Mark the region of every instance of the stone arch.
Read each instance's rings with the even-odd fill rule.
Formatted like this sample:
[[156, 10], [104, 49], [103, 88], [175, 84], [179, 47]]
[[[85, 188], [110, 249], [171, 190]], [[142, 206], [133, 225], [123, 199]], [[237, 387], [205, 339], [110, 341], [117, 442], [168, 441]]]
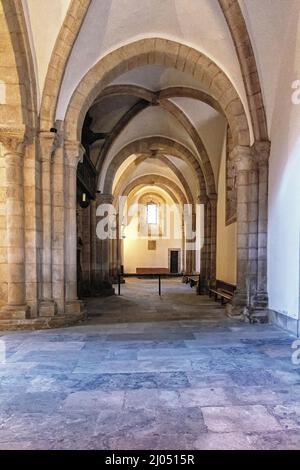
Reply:
[[187, 199], [182, 191], [178, 186], [178, 185], [168, 178], [159, 175], [153, 174], [148, 175], [144, 175], [137, 178], [128, 184], [122, 192], [122, 196], [129, 196], [132, 191], [137, 188], [141, 189], [142, 187], [147, 186], [155, 186], [160, 188], [164, 190], [174, 201], [183, 205], [188, 203]]
[[[156, 158], [162, 162], [166, 166], [172, 170], [172, 171], [177, 177], [183, 186], [188, 199], [189, 203], [193, 203], [193, 197], [190, 189], [188, 185], [186, 180], [180, 171], [168, 158], [163, 155], [157, 155]], [[126, 169], [121, 176], [115, 188], [114, 193], [117, 197], [121, 192], [123, 184], [129, 178], [132, 173], [133, 169], [136, 167], [146, 159], [149, 157], [142, 155], [134, 160]]]
[[103, 192], [106, 194], [111, 194], [114, 178], [117, 170], [122, 163], [132, 154], [151, 154], [151, 151], [160, 151], [160, 152], [176, 156], [180, 158], [184, 158], [196, 173], [199, 184], [200, 193], [204, 196], [207, 191], [205, 180], [198, 160], [194, 154], [185, 146], [168, 138], [159, 136], [153, 136], [144, 138], [131, 142], [121, 149], [110, 163], [104, 178], [104, 183]]
[[116, 124], [113, 128], [110, 135], [107, 138], [99, 154], [96, 163], [95, 161], [95, 166], [98, 172], [100, 173], [103, 164], [105, 160], [105, 157], [114, 143], [118, 136], [134, 118], [138, 116], [138, 114], [147, 108], [150, 104], [143, 100], [138, 102], [128, 110]]
[[37, 97], [36, 80], [33, 62], [24, 13], [21, 0], [3, 0], [1, 5], [2, 9], [1, 28], [4, 34], [5, 54], [9, 67], [3, 67], [1, 77], [7, 90], [6, 95], [7, 102], [0, 107], [4, 110], [0, 114], [0, 122], [3, 122], [4, 127], [11, 128], [22, 128], [24, 125], [24, 132], [27, 131], [27, 138], [31, 137], [37, 126]]
[[234, 86], [224, 72], [209, 58], [197, 50], [177, 42], [160, 38], [148, 38], [139, 40], [119, 48], [108, 54], [102, 59], [88, 72], [74, 91], [67, 110], [65, 120], [65, 134], [67, 139], [76, 140], [80, 139], [82, 125], [87, 111], [97, 97], [108, 83], [127, 71], [143, 65], [152, 64], [164, 65], [170, 68], [174, 68], [192, 75], [199, 80], [199, 84], [206, 88], [214, 99], [218, 101], [229, 122], [233, 122], [233, 138], [236, 143], [242, 145], [249, 145], [250, 137], [248, 123], [245, 111], [240, 98]]
[[[151, 185], [160, 187], [167, 188], [177, 195], [177, 199], [179, 199], [182, 204], [192, 203], [194, 201], [189, 201], [183, 192], [175, 182], [168, 178], [164, 176], [156, 174], [149, 174], [147, 175], [143, 175], [130, 182], [122, 192], [121, 190], [121, 195], [127, 196], [132, 189], [133, 188], [139, 185], [143, 186], [147, 186]], [[132, 188], [129, 191], [128, 188]]]
[[[125, 84], [127, 85], [118, 84], [116, 85], [110, 85], [103, 90], [93, 104], [100, 102], [104, 98], [111, 96], [133, 95], [150, 103], [153, 104], [159, 103], [161, 99], [165, 100], [166, 99], [178, 97], [191, 98], [205, 103], [213, 108], [225, 117], [224, 112], [217, 100], [200, 89], [184, 86], [174, 86], [162, 89], [158, 92], [154, 92], [143, 87], [137, 85]], [[229, 127], [233, 124], [229, 122]]]
[[233, 40], [241, 69], [249, 107], [254, 136], [256, 141], [268, 141], [268, 133], [266, 116], [259, 76], [257, 68], [256, 61], [246, 23], [240, 6], [238, 0], [218, 0], [222, 10]]
[[109, 140], [108, 146], [104, 145], [105, 148], [101, 151], [101, 164], [110, 147], [111, 147], [118, 136], [117, 128], [119, 132], [122, 130], [129, 124], [130, 120], [137, 116], [138, 113], [147, 108], [147, 102], [151, 105], [159, 105], [176, 119], [192, 139], [198, 151], [203, 172], [208, 187], [211, 193], [216, 193], [216, 188], [215, 181], [211, 163], [204, 144], [198, 132], [186, 114], [174, 103], [165, 98], [161, 93], [156, 93], [139, 86], [131, 85], [114, 85], [105, 89], [100, 98], [110, 96], [131, 95], [139, 98], [143, 101], [137, 103], [134, 107], [134, 112], [129, 111], [121, 121], [121, 122], [116, 125]]
[[54, 46], [48, 68], [41, 102], [40, 121], [40, 129], [47, 132], [53, 127], [55, 119], [55, 114], [59, 93], [65, 70], [66, 65], [83, 22], [91, 2], [91, 0], [71, 0], [67, 13]]

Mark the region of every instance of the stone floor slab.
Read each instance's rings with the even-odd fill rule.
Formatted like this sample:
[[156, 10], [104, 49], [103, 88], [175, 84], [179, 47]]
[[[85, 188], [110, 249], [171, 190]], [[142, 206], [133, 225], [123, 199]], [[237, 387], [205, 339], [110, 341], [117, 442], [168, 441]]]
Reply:
[[0, 333], [0, 338], [5, 344], [6, 356], [0, 365], [0, 449], [268, 449], [294, 449], [300, 447], [300, 368], [292, 364], [289, 354], [294, 337], [272, 325], [251, 325], [226, 317], [224, 308], [205, 296], [199, 296], [179, 280], [163, 280], [163, 292], [160, 298], [157, 293], [157, 280], [141, 281], [130, 278], [122, 288], [122, 296], [87, 300], [88, 319], [82, 324], [54, 330]]

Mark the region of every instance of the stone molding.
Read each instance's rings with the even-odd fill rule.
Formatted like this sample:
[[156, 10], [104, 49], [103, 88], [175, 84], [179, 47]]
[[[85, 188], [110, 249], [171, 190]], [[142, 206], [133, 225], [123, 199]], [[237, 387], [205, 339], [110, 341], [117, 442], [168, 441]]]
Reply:
[[238, 0], [218, 0], [228, 26], [236, 51], [240, 66], [246, 92], [253, 130], [254, 135], [256, 140], [267, 139], [268, 135], [267, 122], [260, 82], [255, 56], [245, 20]]
[[85, 154], [85, 150], [81, 143], [78, 141], [65, 141], [64, 145], [65, 161], [66, 165], [72, 167], [77, 168], [78, 162], [82, 162], [84, 154]]
[[4, 156], [8, 154], [23, 154], [26, 143], [25, 126], [19, 128], [7, 127], [0, 127], [0, 141], [4, 147]]
[[233, 148], [233, 149], [230, 153], [230, 159], [233, 163], [235, 168], [237, 172], [244, 171], [250, 171], [256, 168], [256, 159], [254, 158], [250, 147], [246, 146], [237, 146]]
[[51, 158], [53, 153], [58, 146], [58, 137], [56, 133], [50, 132], [41, 132], [39, 133], [40, 155], [40, 161], [42, 162], [46, 162], [51, 161]]
[[112, 204], [114, 199], [114, 196], [112, 194], [104, 193], [97, 193], [97, 198], [96, 200], [97, 204]]
[[55, 113], [57, 101], [66, 66], [75, 42], [91, 2], [91, 0], [71, 0], [69, 7], [59, 33], [56, 40], [49, 63], [41, 102], [40, 121], [40, 128], [44, 130], [50, 129], [53, 124], [55, 117]]
[[257, 162], [258, 166], [263, 166], [268, 165], [271, 147], [271, 142], [269, 141], [256, 141], [251, 148], [251, 150], [252, 154], [256, 161]]

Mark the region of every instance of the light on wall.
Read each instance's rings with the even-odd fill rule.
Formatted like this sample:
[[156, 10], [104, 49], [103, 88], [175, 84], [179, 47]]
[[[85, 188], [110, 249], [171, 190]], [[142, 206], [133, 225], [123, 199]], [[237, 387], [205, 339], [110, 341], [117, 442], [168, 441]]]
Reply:
[[85, 208], [87, 208], [89, 205], [90, 201], [85, 192], [84, 191], [81, 195], [80, 200], [80, 207]]

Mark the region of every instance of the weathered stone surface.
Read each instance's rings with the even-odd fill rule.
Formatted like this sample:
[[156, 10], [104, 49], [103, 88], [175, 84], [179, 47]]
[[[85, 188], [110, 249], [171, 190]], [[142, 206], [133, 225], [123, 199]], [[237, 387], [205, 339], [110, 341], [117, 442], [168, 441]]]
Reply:
[[[293, 337], [271, 325], [251, 325], [228, 319], [216, 304], [204, 296], [197, 296], [181, 281], [164, 281], [163, 296], [159, 298], [156, 291], [156, 281], [149, 281], [145, 290], [141, 287], [143, 281], [128, 280], [122, 287], [122, 297], [99, 298], [88, 301], [89, 319], [85, 323], [67, 328], [43, 331], [0, 333], [0, 339], [5, 344], [6, 360], [0, 363], [0, 449], [283, 449], [298, 448], [300, 436], [300, 390], [299, 369], [292, 364], [290, 356]], [[58, 321], [60, 314], [56, 316], [43, 321]]]

